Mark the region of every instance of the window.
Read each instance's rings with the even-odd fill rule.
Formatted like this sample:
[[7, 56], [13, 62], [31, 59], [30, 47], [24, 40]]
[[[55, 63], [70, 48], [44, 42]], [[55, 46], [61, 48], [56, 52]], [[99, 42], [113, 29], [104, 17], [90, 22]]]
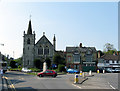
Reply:
[[38, 55], [43, 55], [43, 49], [41, 45], [40, 48], [38, 50]]
[[30, 44], [30, 39], [28, 37], [27, 44]]
[[30, 64], [29, 59], [27, 64], [29, 65]]
[[49, 55], [49, 47], [47, 45], [44, 50], [44, 54], [47, 55]]
[[112, 64], [112, 60], [110, 60], [109, 63]]
[[80, 62], [80, 54], [74, 54], [73, 58], [74, 56], [74, 62]]
[[86, 55], [86, 62], [92, 62], [92, 55]]
[[71, 56], [68, 56], [68, 62], [71, 62]]

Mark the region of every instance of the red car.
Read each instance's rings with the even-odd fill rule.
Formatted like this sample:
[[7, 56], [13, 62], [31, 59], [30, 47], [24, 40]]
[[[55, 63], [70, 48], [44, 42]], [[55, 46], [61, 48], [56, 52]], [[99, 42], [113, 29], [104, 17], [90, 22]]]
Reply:
[[49, 76], [56, 77], [57, 75], [57, 73], [55, 71], [51, 70], [46, 70], [46, 71], [38, 73], [37, 77], [38, 76], [41, 77], [45, 76]]

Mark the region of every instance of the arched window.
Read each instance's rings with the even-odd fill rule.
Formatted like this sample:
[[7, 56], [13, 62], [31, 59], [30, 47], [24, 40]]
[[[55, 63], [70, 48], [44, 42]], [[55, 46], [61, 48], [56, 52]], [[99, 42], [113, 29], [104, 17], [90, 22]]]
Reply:
[[30, 39], [28, 37], [27, 44], [30, 44]]
[[47, 55], [49, 55], [49, 47], [47, 45], [44, 50], [44, 54]]
[[43, 55], [43, 47], [41, 45], [38, 49], [38, 55]]

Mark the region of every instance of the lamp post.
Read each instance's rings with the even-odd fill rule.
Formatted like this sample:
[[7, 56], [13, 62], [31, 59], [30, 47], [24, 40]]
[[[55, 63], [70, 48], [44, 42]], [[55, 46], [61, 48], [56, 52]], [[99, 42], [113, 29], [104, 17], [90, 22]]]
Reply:
[[[2, 55], [0, 51], [0, 58], [2, 61]], [[3, 46], [5, 45], [0, 43], [1, 46]]]

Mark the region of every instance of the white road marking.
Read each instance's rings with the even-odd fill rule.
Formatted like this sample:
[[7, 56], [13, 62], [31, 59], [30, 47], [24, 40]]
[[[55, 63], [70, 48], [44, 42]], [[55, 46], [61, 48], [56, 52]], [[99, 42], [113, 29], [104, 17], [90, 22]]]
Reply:
[[109, 86], [113, 89], [117, 89], [115, 88], [111, 85]]
[[110, 85], [109, 81], [108, 83], [112, 89], [117, 89], [115, 88], [111, 85]]
[[74, 86], [81, 89], [82, 88], [74, 84], [71, 84]]

